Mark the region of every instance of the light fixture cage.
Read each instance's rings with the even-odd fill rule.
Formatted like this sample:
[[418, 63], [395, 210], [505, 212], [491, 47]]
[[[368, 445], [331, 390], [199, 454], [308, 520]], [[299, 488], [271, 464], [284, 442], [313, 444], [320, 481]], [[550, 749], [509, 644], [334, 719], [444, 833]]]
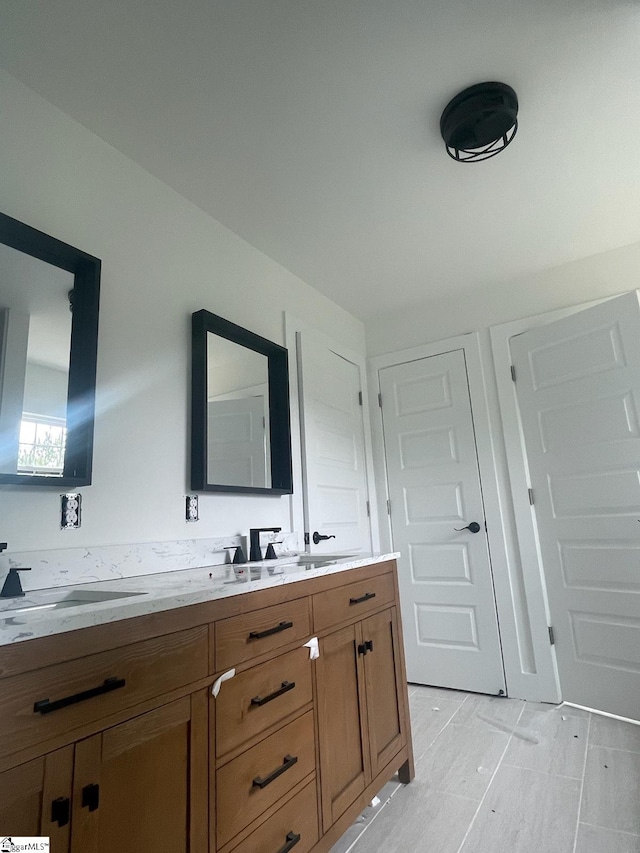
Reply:
[[489, 159], [500, 153], [511, 143], [517, 133], [518, 125], [517, 119], [512, 127], [502, 136], [482, 147], [473, 149], [459, 149], [446, 145], [447, 152], [451, 158], [459, 162], [477, 162]]

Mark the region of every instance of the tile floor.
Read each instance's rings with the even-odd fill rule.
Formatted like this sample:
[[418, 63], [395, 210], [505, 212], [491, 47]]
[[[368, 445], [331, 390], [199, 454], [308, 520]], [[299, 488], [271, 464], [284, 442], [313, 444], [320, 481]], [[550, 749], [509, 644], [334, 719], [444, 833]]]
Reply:
[[640, 853], [640, 727], [574, 709], [409, 685], [416, 777], [408, 787], [392, 780], [380, 794], [381, 804], [367, 809], [330, 853], [549, 853]]

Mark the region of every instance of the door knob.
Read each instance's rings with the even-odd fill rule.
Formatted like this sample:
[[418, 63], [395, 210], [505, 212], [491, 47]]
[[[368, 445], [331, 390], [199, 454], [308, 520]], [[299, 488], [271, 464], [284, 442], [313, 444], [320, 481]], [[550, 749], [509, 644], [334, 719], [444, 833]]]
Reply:
[[322, 541], [336, 538], [335, 535], [321, 535], [318, 531], [314, 531], [312, 538], [314, 544], [317, 545]]
[[472, 533], [477, 533], [480, 531], [481, 527], [479, 523], [474, 521], [465, 527], [461, 528], [455, 528], [453, 529], [459, 532], [464, 530], [468, 530]]

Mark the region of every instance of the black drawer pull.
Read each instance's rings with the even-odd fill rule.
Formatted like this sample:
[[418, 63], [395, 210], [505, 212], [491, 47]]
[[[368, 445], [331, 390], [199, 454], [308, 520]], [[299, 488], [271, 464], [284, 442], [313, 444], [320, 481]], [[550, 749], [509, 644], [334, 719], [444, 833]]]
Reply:
[[268, 695], [263, 697], [258, 696], [251, 699], [251, 706], [262, 706], [291, 690], [295, 688], [296, 684], [295, 682], [284, 681], [279, 689]]
[[58, 827], [63, 827], [69, 824], [70, 816], [70, 798], [60, 797], [52, 801], [51, 806], [51, 823], [58, 823]]
[[293, 848], [301, 839], [301, 835], [295, 833], [292, 831], [287, 834], [286, 839], [286, 844], [276, 853], [289, 853]]
[[86, 807], [91, 813], [99, 808], [99, 784], [89, 784], [82, 789], [82, 794], [81, 805], [84, 809]]
[[249, 639], [251, 640], [264, 638], [283, 631], [293, 627], [293, 622], [289, 621], [282, 621], [277, 626], [257, 632], [253, 631], [249, 633]]
[[120, 679], [113, 677], [105, 679], [102, 685], [78, 693], [52, 702], [48, 699], [46, 699], [35, 702], [33, 710], [37, 713], [43, 714], [47, 714], [60, 709], [89, 699], [124, 687], [126, 683], [125, 679]]
[[256, 777], [253, 781], [253, 786], [263, 789], [298, 762], [297, 756], [286, 755], [283, 764], [274, 771], [264, 778]]
[[358, 598], [350, 598], [350, 605], [353, 605], [365, 602], [372, 599], [376, 597], [376, 593], [368, 592], [362, 596]]

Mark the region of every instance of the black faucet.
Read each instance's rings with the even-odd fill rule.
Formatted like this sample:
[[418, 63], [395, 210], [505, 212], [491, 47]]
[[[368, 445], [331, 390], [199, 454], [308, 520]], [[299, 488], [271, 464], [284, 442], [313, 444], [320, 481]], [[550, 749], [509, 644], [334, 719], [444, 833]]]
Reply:
[[282, 528], [280, 527], [273, 527], [271, 528], [252, 528], [249, 533], [250, 543], [250, 548], [249, 561], [258, 561], [262, 560], [262, 553], [260, 545], [260, 532], [280, 532]]
[[[0, 592], [0, 598], [5, 598], [24, 597], [24, 593], [18, 573], [20, 571], [29, 571], [31, 568], [10, 568]], [[7, 542], [0, 542], [0, 554], [7, 549]]]

